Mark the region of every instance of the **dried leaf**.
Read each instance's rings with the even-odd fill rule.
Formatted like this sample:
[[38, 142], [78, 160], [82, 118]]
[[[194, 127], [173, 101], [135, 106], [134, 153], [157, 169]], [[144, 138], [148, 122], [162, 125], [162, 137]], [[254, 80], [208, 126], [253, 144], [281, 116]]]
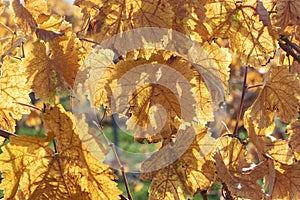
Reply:
[[264, 6], [263, 2], [261, 1], [257, 1], [256, 12], [259, 16], [259, 20], [262, 21], [264, 26], [270, 26], [271, 24], [270, 18], [269, 14], [267, 10]]
[[[264, 172], [265, 168], [260, 166], [253, 168], [250, 172], [244, 173], [233, 173], [229, 171], [226, 165], [223, 160], [222, 156], [219, 150], [217, 148], [217, 152], [214, 156], [216, 163], [217, 172], [218, 176], [222, 183], [226, 184], [227, 187], [229, 191], [230, 191], [232, 195], [243, 198], [256, 199], [262, 199], [264, 196], [264, 194], [261, 187], [256, 183], [257, 180], [262, 178], [264, 176]], [[257, 175], [260, 174], [260, 176]]]
[[20, 2], [20, 0], [14, 0], [12, 1], [12, 5], [15, 15], [15, 19], [16, 23], [26, 34], [30, 34], [36, 30], [37, 24], [35, 20], [31, 14]]
[[275, 164], [276, 173], [276, 177], [272, 194], [272, 199], [299, 199], [300, 197], [300, 166], [297, 164], [289, 165], [279, 164]]
[[288, 0], [290, 1], [282, 0], [278, 0], [276, 6], [277, 13], [276, 16], [277, 21], [276, 24], [279, 28], [280, 26], [283, 31], [287, 26], [292, 25], [300, 24], [300, 2], [297, 0]]

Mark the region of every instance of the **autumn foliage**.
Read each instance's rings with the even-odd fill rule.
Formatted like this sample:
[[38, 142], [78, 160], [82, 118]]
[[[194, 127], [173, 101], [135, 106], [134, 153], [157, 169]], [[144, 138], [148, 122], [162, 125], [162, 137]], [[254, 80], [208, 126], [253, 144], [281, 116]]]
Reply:
[[[200, 0], [196, 1], [188, 0], [76, 0], [73, 5], [57, 0], [13, 0], [9, 2], [0, 0], [0, 133], [1, 144], [0, 165], [1, 178], [0, 188], [7, 199], [132, 199], [128, 186], [125, 171], [131, 167], [120, 162], [123, 158], [114, 157], [119, 169], [114, 169], [103, 163], [109, 151], [117, 152], [105, 136], [102, 123], [105, 116], [116, 112], [126, 120], [126, 129], [132, 133], [132, 143], [157, 144], [157, 151], [142, 162], [138, 176], [144, 181], [151, 181], [148, 191], [149, 199], [192, 199], [198, 195], [205, 199], [214, 191], [226, 199], [300, 199], [300, 124], [299, 120], [300, 94], [300, 0]], [[39, 134], [20, 135], [20, 129], [24, 126], [32, 126], [39, 130]], [[95, 121], [90, 119], [83, 111], [85, 107], [103, 114]], [[117, 185], [125, 181], [127, 192], [122, 192]]]

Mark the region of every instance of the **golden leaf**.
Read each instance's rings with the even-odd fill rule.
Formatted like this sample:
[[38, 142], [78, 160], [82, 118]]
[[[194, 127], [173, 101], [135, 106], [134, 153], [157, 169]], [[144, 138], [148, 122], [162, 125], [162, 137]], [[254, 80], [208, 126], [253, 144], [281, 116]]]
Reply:
[[294, 158], [292, 150], [289, 146], [288, 142], [284, 140], [272, 140], [269, 136], [271, 135], [270, 132], [272, 133], [274, 129], [274, 125], [266, 128], [259, 129], [258, 127], [255, 127], [250, 114], [250, 110], [249, 110], [245, 113], [244, 118], [244, 124], [246, 129], [248, 130], [249, 138], [253, 144], [254, 144], [257, 149], [260, 159], [260, 160], [264, 160], [266, 159], [262, 156], [268, 154], [268, 156], [273, 158], [274, 160], [283, 164], [293, 164], [294, 162]]
[[202, 23], [205, 17], [205, 10], [203, 6], [197, 2], [191, 1], [166, 1], [168, 0], [144, 1], [141, 0], [137, 1], [130, 0], [125, 3], [123, 1], [117, 0], [110, 2], [99, 0], [87, 1], [77, 0], [73, 3], [80, 7], [85, 16], [86, 21], [88, 21], [87, 31], [88, 35], [92, 35], [94, 40], [100, 42], [116, 34], [133, 29], [144, 27], [155, 27], [172, 29], [193, 37], [197, 41], [202, 41], [207, 35], [207, 31], [205, 27]]
[[[0, 188], [4, 188], [6, 200], [14, 197], [17, 199], [113, 199], [119, 199], [120, 192], [113, 181], [116, 177], [108, 167], [102, 164], [95, 158], [83, 147], [78, 135], [78, 131], [73, 117], [71, 113], [65, 112], [61, 105], [47, 109], [43, 118], [48, 137], [46, 138], [22, 136], [12, 138], [10, 143], [3, 148], [3, 152], [0, 159], [0, 168], [4, 178], [1, 183]], [[49, 144], [55, 135], [54, 149], [49, 148]], [[79, 131], [88, 131], [82, 129]]]
[[225, 92], [229, 75], [227, 66], [231, 62], [231, 58], [226, 50], [214, 44], [210, 45], [206, 44], [205, 48], [199, 47], [191, 47], [187, 51], [186, 59], [185, 59], [174, 53], [166, 51], [151, 49], [146, 49], [126, 54], [123, 59], [119, 60], [117, 64], [112, 63], [115, 55], [113, 51], [97, 48], [90, 54], [81, 70], [86, 73], [87, 80], [84, 84], [89, 93], [90, 98], [92, 105], [98, 108], [102, 104], [106, 105], [113, 110], [113, 111], [130, 117], [127, 123], [129, 130], [133, 131], [135, 135], [135, 139], [142, 143], [144, 137], [149, 142], [156, 142], [162, 139], [168, 138], [176, 133], [181, 123], [187, 122], [191, 122], [192, 118], [188, 119], [183, 116], [195, 115], [199, 123], [203, 124], [213, 120], [212, 111], [224, 100]]
[[[159, 153], [153, 154], [151, 158], [145, 161], [142, 166], [142, 170], [159, 169], [152, 173], [151, 178], [147, 177], [148, 173], [142, 173], [141, 176], [144, 179], [153, 179], [149, 190], [150, 192], [150, 199], [185, 199], [188, 197], [192, 197], [197, 191], [206, 189], [212, 182], [215, 176], [215, 168], [212, 161], [205, 157], [202, 157], [199, 152], [204, 151], [209, 152], [211, 147], [213, 146], [214, 140], [207, 132], [207, 128], [200, 128], [196, 134], [197, 134], [193, 142], [180, 158], [171, 164], [160, 169], [159, 167], [164, 159], [170, 159], [162, 157]], [[164, 155], [170, 157], [175, 156], [178, 151], [178, 147], [176, 147], [168, 153], [164, 152]], [[186, 145], [183, 141], [182, 145]]]
[[73, 87], [76, 75], [79, 68], [81, 64], [83, 54], [79, 40], [73, 35], [68, 36], [64, 36], [56, 38], [49, 45], [51, 51], [51, 55], [47, 55], [46, 49], [46, 45], [43, 41], [38, 41], [34, 43], [34, 47], [28, 56], [24, 59], [23, 64], [27, 69], [31, 77], [33, 77], [33, 84], [32, 88], [35, 93], [37, 97], [40, 97], [46, 100], [50, 98], [58, 87], [65, 89], [65, 83], [71, 88]]
[[296, 96], [300, 94], [299, 79], [296, 78], [294, 74], [290, 73], [289, 72], [286, 66], [272, 66], [268, 75], [265, 81], [264, 86], [256, 100], [252, 106], [250, 114], [252, 118], [259, 128], [263, 128], [268, 126], [272, 123], [274, 119], [274, 115], [280, 118], [280, 120], [287, 123], [297, 116], [298, 113], [299, 101]]
[[0, 128], [11, 132], [15, 132], [15, 127], [16, 123], [15, 120], [20, 120], [23, 114], [29, 114], [30, 110], [29, 107], [24, 106], [17, 103], [29, 104], [30, 102], [29, 94], [31, 90], [30, 89], [30, 85], [27, 81], [28, 74], [25, 72], [24, 68], [18, 66], [18, 64], [13, 62], [9, 57], [6, 57], [3, 64], [1, 68], [0, 85], [0, 100], [1, 98], [0, 107]]
[[209, 2], [204, 6], [207, 10], [205, 23], [210, 35], [209, 40], [219, 37], [229, 39], [232, 50], [238, 54], [243, 64], [250, 65], [254, 67], [258, 67], [267, 63], [267, 62], [273, 55], [276, 48], [276, 43], [274, 31], [271, 27], [266, 27], [263, 22], [261, 22], [256, 12], [257, 2], [256, 0], [250, 0], [239, 2], [234, 1], [236, 0], [219, 0], [217, 1]]
[[38, 20], [39, 16], [42, 15], [49, 15], [50, 13], [48, 9], [47, 1], [45, 0], [26, 0], [24, 1], [26, 9], [31, 13], [32, 17], [36, 20]]
[[300, 120], [297, 120], [293, 122], [288, 126], [287, 131], [290, 135], [288, 140], [291, 147], [293, 151], [295, 157], [299, 162], [300, 158]]

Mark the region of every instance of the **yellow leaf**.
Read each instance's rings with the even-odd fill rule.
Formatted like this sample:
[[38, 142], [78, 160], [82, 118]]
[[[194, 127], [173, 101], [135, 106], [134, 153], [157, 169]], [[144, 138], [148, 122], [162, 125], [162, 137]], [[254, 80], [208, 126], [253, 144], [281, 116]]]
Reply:
[[30, 102], [29, 93], [31, 92], [29, 83], [27, 83], [27, 79], [28, 75], [23, 68], [18, 66], [18, 64], [13, 62], [9, 57], [6, 57], [1, 68], [0, 85], [0, 100], [1, 98], [0, 107], [0, 128], [11, 132], [15, 132], [15, 127], [16, 123], [15, 120], [20, 120], [23, 114], [29, 114], [30, 110], [29, 107], [24, 106], [17, 103], [29, 104]]
[[300, 93], [300, 83], [298, 78], [293, 74], [288, 71], [287, 67], [283, 66], [272, 66], [264, 84], [264, 86], [256, 100], [252, 106], [250, 114], [252, 118], [259, 128], [263, 128], [269, 126], [273, 121], [275, 116], [279, 117], [281, 121], [288, 123], [289, 122], [298, 115], [299, 101], [297, 97]]
[[269, 157], [271, 157], [276, 161], [285, 164], [293, 164], [294, 162], [294, 158], [292, 150], [289, 146], [288, 142], [284, 140], [278, 140], [272, 141], [274, 140], [267, 136], [271, 136], [270, 132], [272, 133], [274, 129], [274, 126], [272, 126], [265, 128], [260, 129], [254, 126], [254, 124], [250, 115], [250, 110], [249, 110], [245, 113], [244, 117], [244, 121], [245, 127], [248, 131], [250, 141], [254, 144], [257, 149], [259, 156], [261, 160], [265, 160], [264, 155], [268, 154]]
[[264, 26], [264, 24], [259, 18], [256, 12], [257, 2], [256, 0], [249, 0], [238, 2], [234, 0], [219, 0], [217, 1], [209, 2], [204, 6], [207, 10], [205, 24], [209, 32], [209, 40], [220, 37], [229, 39], [232, 51], [239, 55], [242, 62], [246, 65], [250, 65], [254, 67], [258, 67], [267, 63], [268, 61], [273, 55], [276, 48], [276, 34], [273, 28], [271, 27]]
[[[214, 140], [207, 132], [207, 128], [200, 128], [193, 142], [180, 158], [166, 167], [161, 168], [162, 162], [169, 159], [173, 156], [177, 156], [178, 147], [174, 147], [169, 153], [163, 152], [169, 158], [162, 157], [160, 152], [166, 149], [160, 149], [158, 153], [152, 155], [152, 157], [144, 162], [141, 168], [146, 171], [151, 171], [151, 169], [156, 169], [149, 178], [149, 173], [142, 173], [141, 176], [144, 179], [153, 179], [149, 190], [150, 192], [150, 199], [185, 199], [188, 197], [192, 197], [198, 190], [203, 190], [211, 184], [214, 179], [215, 173], [215, 168], [212, 161], [205, 157], [202, 157], [199, 152], [203, 150], [208, 152], [211, 148], [213, 146]], [[208, 150], [203, 149], [208, 147]], [[187, 145], [184, 142], [183, 145]]]
[[100, 42], [116, 34], [133, 29], [144, 27], [153, 27], [166, 28], [178, 31], [184, 34], [192, 36], [197, 41], [202, 41], [207, 35], [207, 31], [203, 23], [205, 16], [205, 10], [203, 6], [196, 2], [192, 1], [166, 1], [168, 0], [144, 1], [141, 0], [137, 1], [130, 0], [125, 2], [118, 0], [107, 2], [101, 0], [97, 1], [98, 0], [88, 1], [77, 0], [73, 3], [80, 7], [85, 16], [85, 21], [89, 22], [86, 30], [88, 35], [92, 35], [94, 40]]
[[[17, 199], [110, 199], [119, 199], [120, 190], [116, 188], [116, 183], [111, 180], [116, 179], [116, 177], [108, 167], [102, 164], [83, 147], [78, 135], [78, 131], [87, 131], [86, 129], [77, 130], [74, 118], [71, 113], [65, 112], [61, 105], [48, 108], [43, 118], [47, 136], [49, 137], [45, 138], [22, 136], [12, 138], [10, 143], [3, 148], [3, 152], [0, 159], [0, 168], [4, 178], [1, 183], [0, 188], [4, 188], [5, 199], [9, 199], [14, 197]], [[49, 142], [54, 138], [54, 149], [49, 148]]]
[[27, 69], [31, 77], [33, 77], [33, 84], [32, 88], [35, 93], [37, 97], [47, 100], [52, 96], [58, 86], [63, 90], [66, 88], [65, 85], [66, 84], [71, 88], [73, 87], [76, 75], [79, 68], [81, 64], [81, 60], [83, 59], [83, 53], [81, 49], [80, 41], [73, 35], [68, 36], [64, 36], [55, 38], [49, 45], [49, 47], [51, 50], [51, 54], [47, 55], [46, 49], [46, 45], [44, 42], [40, 41], [35, 42], [32, 52], [24, 59], [23, 64]]

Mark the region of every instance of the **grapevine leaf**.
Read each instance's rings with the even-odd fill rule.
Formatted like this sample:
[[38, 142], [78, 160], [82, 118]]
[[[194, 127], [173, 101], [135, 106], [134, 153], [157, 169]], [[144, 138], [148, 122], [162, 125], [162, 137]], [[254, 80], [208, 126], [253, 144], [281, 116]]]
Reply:
[[[119, 199], [120, 192], [113, 181], [116, 177], [108, 167], [102, 164], [95, 158], [83, 147], [78, 135], [78, 131], [76, 128], [75, 121], [71, 113], [65, 112], [61, 105], [47, 109], [43, 119], [48, 138], [22, 136], [12, 138], [10, 143], [3, 148], [3, 153], [0, 158], [1, 166], [1, 170], [4, 178], [1, 183], [0, 188], [4, 188], [6, 200], [14, 197], [17, 199], [50, 199], [48, 198], [58, 199]], [[49, 143], [55, 137], [55, 144], [54, 150], [49, 147]], [[79, 131], [88, 131], [82, 129]]]
[[207, 37], [207, 31], [205, 27], [202, 23], [205, 17], [205, 10], [203, 6], [197, 2], [180, 0], [181, 1], [169, 1], [165, 0], [147, 1], [135, 1], [131, 0], [124, 3], [123, 1], [117, 0], [113, 2], [101, 1], [87, 1], [77, 0], [73, 3], [80, 7], [85, 16], [85, 21], [89, 21], [87, 28], [87, 35], [91, 35], [95, 41], [102, 41], [114, 35], [125, 31], [143, 27], [155, 27], [172, 29], [193, 37], [198, 41], [202, 41], [202, 37]]
[[276, 177], [272, 194], [272, 199], [299, 199], [300, 197], [300, 166], [296, 164], [291, 165], [287, 165], [276, 163], [278, 164], [275, 164], [276, 173]]
[[278, 0], [276, 6], [277, 13], [276, 16], [276, 25], [282, 29], [283, 32], [284, 30], [287, 26], [292, 25], [300, 24], [300, 2], [296, 0], [285, 1], [283, 0]]
[[207, 10], [205, 24], [209, 32], [210, 37], [209, 40], [220, 37], [221, 38], [228, 38], [233, 52], [238, 53], [243, 64], [250, 65], [254, 67], [258, 67], [267, 63], [267, 62], [273, 55], [276, 48], [276, 35], [271, 27], [264, 26], [263, 22], [259, 20], [259, 16], [256, 12], [257, 2], [256, 0], [250, 0], [239, 2], [232, 0], [219, 0], [217, 1], [209, 2], [204, 6]]
[[25, 33], [29, 34], [35, 31], [37, 24], [31, 13], [20, 3], [20, 0], [14, 0], [12, 1], [12, 5], [15, 15], [15, 19], [16, 23]]
[[261, 160], [264, 160], [265, 158], [261, 156], [268, 154], [269, 157], [272, 157], [274, 160], [283, 164], [293, 164], [294, 162], [294, 158], [292, 150], [286, 140], [277, 140], [273, 141], [269, 136], [268, 138], [270, 132], [272, 133], [274, 129], [274, 126], [272, 126], [265, 128], [260, 129], [254, 126], [254, 124], [252, 118], [249, 113], [250, 113], [250, 110], [248, 110], [245, 115], [244, 119], [244, 123], [245, 127], [248, 131], [249, 135], [249, 138], [253, 143], [257, 149], [258, 152]]
[[295, 157], [299, 162], [300, 158], [300, 120], [297, 120], [293, 122], [288, 126], [287, 130], [290, 135], [289, 136], [289, 143], [293, 151]]
[[285, 66], [272, 66], [264, 84], [264, 86], [256, 100], [252, 106], [250, 114], [253, 118], [254, 122], [257, 123], [259, 128], [263, 128], [268, 126], [273, 122], [275, 114], [280, 120], [287, 123], [297, 116], [298, 113], [299, 101], [296, 96], [300, 94], [299, 79], [296, 78], [294, 74], [290, 73]]
[[244, 198], [255, 199], [262, 199], [264, 196], [264, 194], [261, 187], [256, 183], [257, 180], [262, 178], [264, 175], [265, 167], [262, 165], [254, 168], [249, 172], [245, 173], [239, 172], [241, 173], [233, 173], [229, 171], [227, 167], [222, 158], [222, 156], [219, 150], [217, 149], [216, 153], [214, 156], [216, 163], [217, 172], [218, 176], [222, 183], [225, 183], [232, 195]]
[[[210, 185], [214, 178], [215, 174], [215, 168], [212, 161], [209, 159], [200, 155], [199, 151], [209, 151], [213, 145], [214, 139], [207, 134], [207, 129], [203, 128], [198, 130], [197, 134], [193, 142], [186, 152], [177, 160], [173, 163], [165, 167], [153, 172], [150, 179], [153, 179], [149, 190], [150, 192], [150, 199], [185, 199], [189, 196], [193, 196], [198, 190], [203, 190]], [[152, 157], [144, 162], [142, 168], [144, 170], [148, 170], [155, 167], [153, 166], [159, 166], [162, 158], [159, 154], [153, 154]], [[165, 155], [171, 156], [175, 154], [177, 149], [174, 148], [175, 151], [171, 151]], [[144, 180], [146, 176], [148, 180], [149, 178], [148, 174], [142, 173], [141, 176]], [[209, 148], [205, 150], [203, 148]]]
[[51, 55], [47, 55], [46, 49], [46, 45], [44, 42], [40, 41], [35, 42], [33, 50], [30, 53], [24, 60], [23, 64], [27, 69], [31, 77], [33, 77], [33, 84], [32, 88], [35, 93], [37, 97], [40, 97], [46, 100], [49, 99], [55, 90], [59, 86], [63, 89], [66, 82], [71, 89], [74, 83], [77, 72], [80, 66], [83, 54], [80, 44], [79, 40], [73, 35], [70, 36], [64, 36], [55, 38], [49, 45], [51, 51]]
[[6, 57], [2, 66], [1, 69], [2, 72], [0, 78], [0, 96], [1, 100], [0, 105], [0, 128], [11, 132], [15, 132], [15, 127], [16, 123], [15, 120], [20, 120], [23, 114], [29, 114], [30, 110], [29, 107], [24, 106], [17, 103], [30, 104], [30, 99], [28, 95], [30, 92], [30, 84], [27, 80], [28, 75], [23, 68], [18, 66], [18, 64], [13, 62], [9, 57]]

